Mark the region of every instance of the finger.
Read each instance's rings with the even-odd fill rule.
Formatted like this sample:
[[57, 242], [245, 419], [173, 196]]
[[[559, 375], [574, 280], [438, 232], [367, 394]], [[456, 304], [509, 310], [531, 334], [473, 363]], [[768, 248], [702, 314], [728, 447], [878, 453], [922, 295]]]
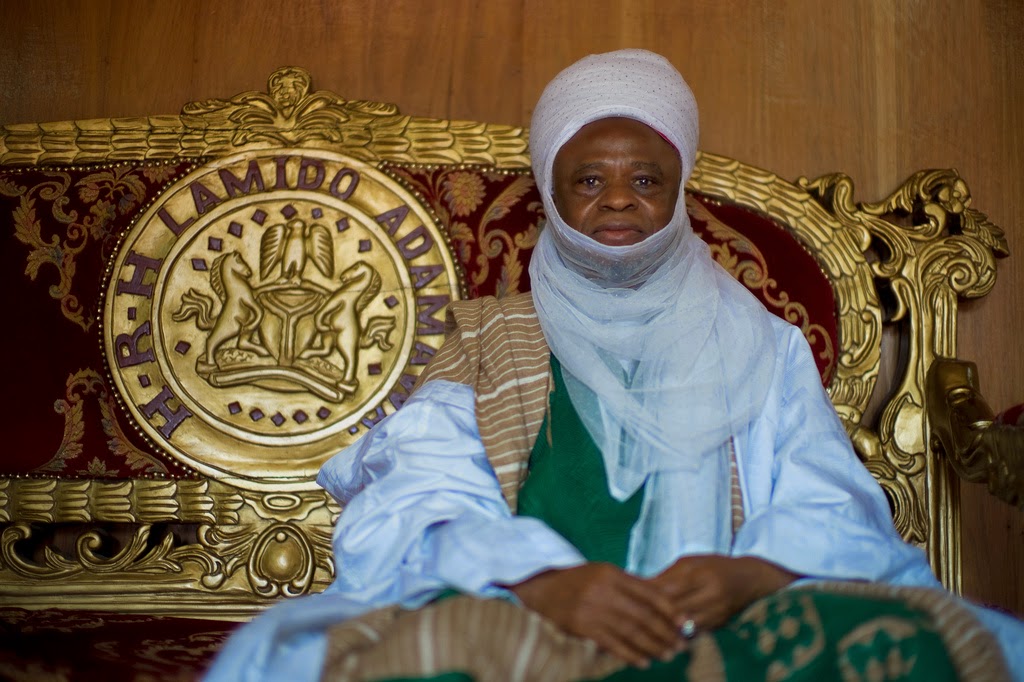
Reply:
[[635, 651], [614, 637], [608, 636], [607, 641], [595, 640], [600, 648], [620, 659], [637, 668], [644, 669], [648, 668], [650, 664], [650, 659]]
[[655, 643], [644, 649], [653, 655], [660, 656], [665, 650], [674, 646], [678, 639], [678, 633], [673, 623], [663, 618], [644, 603], [638, 601], [626, 593], [616, 592], [608, 596], [607, 608], [603, 610], [604, 620], [609, 628], [625, 635], [635, 631], [640, 636]]
[[648, 668], [652, 659], [656, 657], [635, 644], [631, 638], [625, 637], [613, 628], [607, 626], [601, 628], [594, 633], [593, 638], [600, 648], [626, 661], [632, 666], [644, 669]]
[[703, 630], [715, 629], [725, 623], [735, 610], [729, 599], [710, 591], [701, 591], [692, 594], [690, 598], [680, 605], [680, 612], [683, 616], [683, 621], [692, 620], [698, 631]]
[[665, 594], [674, 600], [687, 594], [698, 588], [701, 581], [700, 574], [706, 572], [705, 562], [701, 561], [699, 557], [690, 557], [679, 560], [652, 580]]
[[720, 573], [699, 568], [687, 572], [685, 581], [678, 585], [676, 590], [672, 595], [672, 603], [677, 612], [681, 610], [690, 610], [704, 606], [709, 602], [718, 601], [731, 601], [733, 596], [730, 591], [725, 580]]
[[676, 616], [675, 599], [663, 588], [646, 580], [636, 578], [632, 576], [625, 576], [620, 588], [633, 599], [643, 604], [654, 613], [656, 617], [670, 627], [675, 627]]
[[671, 658], [675, 654], [681, 638], [678, 629], [671, 620], [662, 618], [645, 604], [624, 593], [614, 593], [608, 597], [607, 608], [601, 612], [602, 625], [619, 640], [650, 658]]

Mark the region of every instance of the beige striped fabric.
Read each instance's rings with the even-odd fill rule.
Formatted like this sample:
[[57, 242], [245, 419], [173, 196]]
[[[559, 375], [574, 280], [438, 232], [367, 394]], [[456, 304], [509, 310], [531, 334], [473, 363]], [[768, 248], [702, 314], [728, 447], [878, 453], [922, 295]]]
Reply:
[[735, 445], [734, 440], [730, 439], [729, 445], [730, 467], [730, 494], [731, 522], [732, 536], [734, 538], [745, 519], [745, 515], [743, 507], [741, 487], [739, 481]]
[[438, 379], [471, 385], [475, 391], [478, 428], [488, 456], [510, 508], [515, 511], [519, 487], [525, 477], [529, 456], [541, 426], [547, 407], [550, 353], [539, 324], [531, 295], [527, 293], [500, 299], [488, 297], [450, 303], [447, 315], [447, 336], [444, 344], [421, 375], [419, 383]]
[[419, 610], [404, 612], [386, 609], [334, 627], [328, 632], [328, 647], [321, 679], [325, 682], [364, 682], [374, 680], [429, 677], [448, 672], [466, 672], [477, 682], [565, 682], [603, 677], [624, 666], [624, 662], [600, 651], [592, 641], [569, 636], [534, 612], [502, 600], [481, 600], [469, 597], [453, 597]]
[[[383, 609], [333, 627], [328, 634], [328, 646], [321, 676], [321, 682], [371, 682], [377, 680], [430, 677], [448, 672], [465, 672], [477, 682], [572, 682], [601, 679], [626, 666], [626, 662], [599, 649], [593, 641], [568, 635], [536, 613], [502, 600], [482, 600], [469, 597], [454, 597], [415, 611], [400, 611], [393, 608]], [[701, 633], [689, 643], [691, 659], [687, 669], [688, 679], [715, 682], [725, 680], [724, 661], [712, 635]]]

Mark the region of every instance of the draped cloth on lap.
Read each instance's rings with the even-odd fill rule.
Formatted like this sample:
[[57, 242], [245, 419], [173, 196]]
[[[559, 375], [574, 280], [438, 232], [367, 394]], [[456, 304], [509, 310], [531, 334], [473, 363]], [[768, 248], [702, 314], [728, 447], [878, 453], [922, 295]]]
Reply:
[[1010, 679], [994, 639], [960, 603], [941, 590], [858, 583], [822, 583], [807, 587], [785, 590], [757, 601], [716, 632], [698, 634], [687, 651], [668, 664], [657, 664], [645, 672], [627, 667], [623, 661], [599, 651], [592, 642], [568, 636], [536, 614], [506, 601], [455, 597], [412, 612], [389, 607], [331, 628], [322, 681], [350, 682], [421, 679], [475, 680], [479, 682], [567, 682], [579, 680], [731, 680], [772, 679], [782, 681], [833, 679], [970, 680]]

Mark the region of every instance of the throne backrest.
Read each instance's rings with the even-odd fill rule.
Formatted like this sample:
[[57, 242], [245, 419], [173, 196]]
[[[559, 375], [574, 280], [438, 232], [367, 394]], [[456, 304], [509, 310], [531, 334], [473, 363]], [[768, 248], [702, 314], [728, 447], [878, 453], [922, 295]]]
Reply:
[[[322, 589], [334, 576], [329, 534], [340, 508], [312, 482], [320, 463], [402, 405], [420, 372], [443, 340], [443, 308], [452, 298], [525, 291], [527, 261], [542, 224], [539, 196], [528, 167], [526, 130], [512, 126], [410, 117], [391, 104], [351, 101], [313, 89], [308, 73], [294, 67], [273, 73], [267, 91], [185, 105], [182, 115], [0, 126], [0, 216], [10, 228], [2, 272], [12, 314], [3, 344], [18, 402], [4, 416], [9, 446], [0, 463], [0, 593], [7, 603], [123, 609], [126, 591], [155, 612], [240, 617], [283, 597]], [[691, 220], [720, 263], [783, 318], [801, 327], [813, 348], [824, 383], [862, 459], [890, 497], [897, 527], [904, 537], [925, 547], [941, 578], [955, 590], [959, 583], [959, 535], [955, 483], [945, 464], [929, 455], [922, 421], [924, 374], [936, 354], [954, 358], [957, 299], [987, 293], [994, 281], [994, 257], [1006, 253], [1001, 231], [970, 207], [966, 184], [952, 171], [922, 171], [878, 204], [854, 204], [852, 181], [840, 174], [790, 183], [733, 159], [702, 153], [686, 189]], [[892, 376], [879, 381], [884, 325], [891, 322], [904, 351]]]

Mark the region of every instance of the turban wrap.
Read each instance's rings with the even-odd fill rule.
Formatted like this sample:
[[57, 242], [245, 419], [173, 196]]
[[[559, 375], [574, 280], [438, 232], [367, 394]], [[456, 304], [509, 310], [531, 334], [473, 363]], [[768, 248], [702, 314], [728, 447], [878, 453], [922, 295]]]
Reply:
[[545, 208], [546, 222], [530, 265], [531, 285], [540, 323], [552, 352], [560, 361], [572, 403], [602, 453], [612, 495], [621, 500], [635, 492], [653, 472], [671, 469], [697, 470], [705, 458], [722, 455], [732, 438], [759, 414], [774, 370], [775, 339], [768, 312], [750, 293], [714, 262], [706, 245], [692, 232], [681, 187], [670, 223], [636, 245], [606, 246], [572, 229], [557, 212], [553, 195], [553, 162], [560, 148], [589, 122], [611, 117], [626, 117], [643, 123], [662, 135], [680, 154], [683, 184], [694, 169], [698, 136], [698, 118], [695, 98], [680, 74], [665, 58], [642, 49], [588, 56], [559, 73], [546, 87], [534, 111], [529, 134], [532, 165]]

